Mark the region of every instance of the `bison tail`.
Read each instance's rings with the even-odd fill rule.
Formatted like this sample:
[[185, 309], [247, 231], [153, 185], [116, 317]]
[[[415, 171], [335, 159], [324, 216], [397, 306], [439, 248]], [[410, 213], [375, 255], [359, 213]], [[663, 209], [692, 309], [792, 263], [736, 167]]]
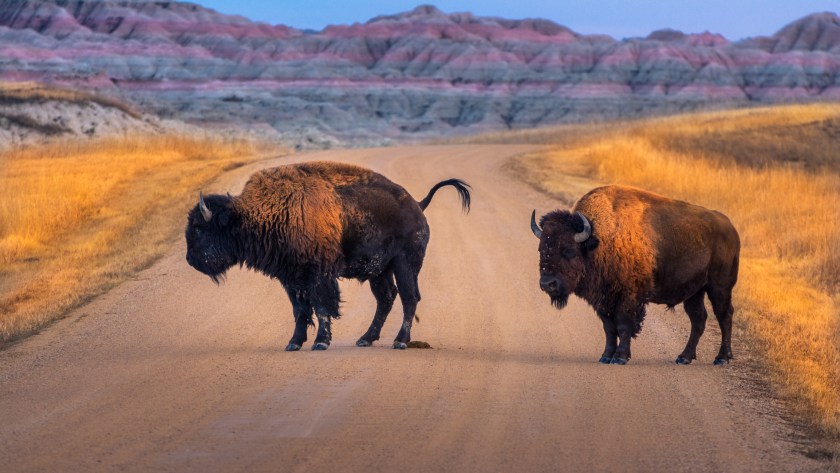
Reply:
[[442, 187], [449, 186], [455, 187], [459, 195], [462, 208], [466, 213], [469, 213], [471, 200], [470, 191], [469, 192], [470, 186], [465, 182], [458, 179], [449, 179], [440, 182], [434, 186], [432, 188], [424, 199], [418, 202], [421, 209], [424, 210], [428, 207], [436, 191]]

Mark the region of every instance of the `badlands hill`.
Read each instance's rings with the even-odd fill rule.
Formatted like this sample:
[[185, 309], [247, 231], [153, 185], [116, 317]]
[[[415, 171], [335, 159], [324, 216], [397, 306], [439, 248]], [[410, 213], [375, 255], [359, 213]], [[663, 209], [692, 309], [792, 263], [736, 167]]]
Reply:
[[48, 87], [32, 82], [0, 83], [0, 151], [6, 148], [49, 139], [55, 137], [98, 137], [116, 135], [123, 135], [129, 132], [156, 133], [161, 131], [165, 128], [161, 122], [151, 115], [144, 116], [128, 104], [113, 99], [75, 90]]
[[616, 39], [601, 35], [582, 35], [551, 21], [538, 19], [514, 20], [474, 16], [468, 13], [448, 14], [428, 5], [409, 12], [376, 17], [365, 23], [330, 26], [319, 33], [257, 22], [182, 2], [0, 0], [0, 81], [30, 80], [90, 88], [134, 103], [146, 112], [196, 122], [227, 122], [243, 126], [266, 125], [303, 141], [321, 140], [309, 130], [356, 141], [408, 136], [427, 137], [484, 129], [519, 128], [551, 123], [587, 121], [680, 111], [715, 106], [840, 98], [840, 19], [835, 13], [820, 13], [795, 21], [773, 35], [732, 42], [715, 33], [688, 34], [672, 30], [655, 31], [645, 38]]

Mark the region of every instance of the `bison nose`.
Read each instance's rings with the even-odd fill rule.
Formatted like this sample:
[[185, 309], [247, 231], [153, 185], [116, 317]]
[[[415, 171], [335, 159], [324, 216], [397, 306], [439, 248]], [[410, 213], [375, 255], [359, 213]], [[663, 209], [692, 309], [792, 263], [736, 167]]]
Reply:
[[560, 281], [556, 277], [548, 275], [543, 275], [540, 279], [540, 286], [543, 291], [548, 292], [557, 292], [560, 286]]
[[186, 260], [188, 263], [188, 264], [192, 265], [192, 260], [189, 252], [187, 252], [186, 255]]

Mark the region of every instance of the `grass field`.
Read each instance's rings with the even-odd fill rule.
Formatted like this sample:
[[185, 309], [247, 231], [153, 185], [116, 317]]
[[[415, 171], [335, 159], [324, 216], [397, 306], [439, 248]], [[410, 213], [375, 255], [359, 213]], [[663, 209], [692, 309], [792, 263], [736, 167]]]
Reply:
[[0, 152], [0, 343], [31, 333], [78, 304], [124, 280], [153, 261], [182, 229], [185, 212], [195, 201], [198, 190], [223, 172], [270, 154], [277, 156], [282, 151], [252, 142], [169, 135], [155, 135], [64, 142]]
[[513, 165], [528, 181], [568, 202], [572, 196], [578, 197], [593, 180], [603, 183], [621, 183], [637, 186], [724, 212], [730, 217], [743, 238], [740, 280], [736, 287], [735, 316], [741, 346], [736, 348], [735, 358], [757, 360], [776, 390], [796, 402], [791, 404], [823, 431], [840, 436], [840, 210], [840, 105], [815, 104], [695, 114], [579, 129], [560, 127], [554, 129], [482, 137], [485, 142], [555, 143], [548, 151], [525, 157]]

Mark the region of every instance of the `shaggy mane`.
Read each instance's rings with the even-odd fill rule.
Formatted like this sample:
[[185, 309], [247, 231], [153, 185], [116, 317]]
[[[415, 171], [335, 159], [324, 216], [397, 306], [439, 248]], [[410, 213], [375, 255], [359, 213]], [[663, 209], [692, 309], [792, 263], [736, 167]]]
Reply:
[[[591, 221], [601, 245], [592, 253], [593, 265], [596, 269], [593, 275], [598, 281], [586, 288], [587, 297], [593, 304], [612, 309], [618, 304], [628, 303], [635, 305], [637, 300], [652, 291], [656, 265], [658, 232], [653, 229], [645, 214], [652, 202], [666, 198], [633, 188], [620, 186], [609, 186], [594, 189], [582, 197], [575, 205], [572, 212], [579, 212]], [[645, 311], [636, 315], [636, 328], [634, 335], [640, 331]], [[631, 307], [623, 307], [632, 312]]]
[[[280, 245], [283, 253], [293, 255], [302, 262], [333, 263], [340, 259], [343, 227], [343, 208], [336, 192], [337, 188], [367, 182], [373, 173], [369, 170], [356, 166], [337, 163], [313, 162], [302, 164], [286, 165], [257, 172], [246, 183], [241, 195], [234, 198], [234, 206], [242, 219], [243, 227], [262, 233], [260, 240], [269, 245]], [[276, 250], [280, 248], [265, 248], [265, 250]], [[281, 234], [276, 229], [283, 229]]]

